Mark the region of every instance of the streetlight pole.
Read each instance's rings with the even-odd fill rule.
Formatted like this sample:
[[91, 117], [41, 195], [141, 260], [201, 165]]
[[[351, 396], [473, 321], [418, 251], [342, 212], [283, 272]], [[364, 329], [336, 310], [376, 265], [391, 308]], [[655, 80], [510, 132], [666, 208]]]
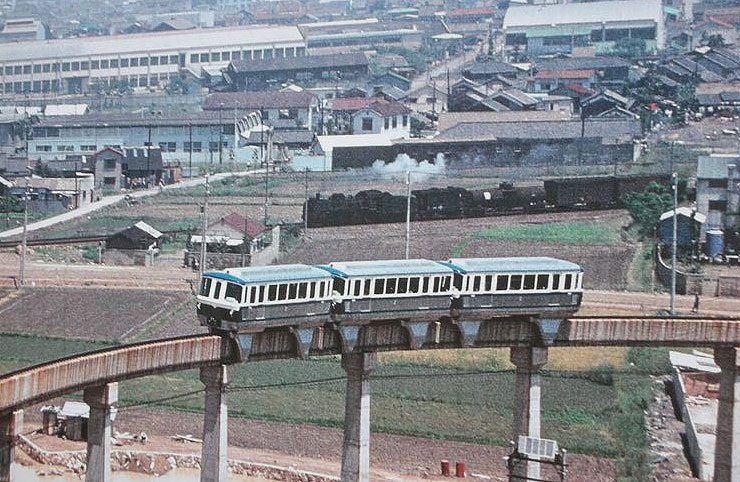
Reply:
[[193, 150], [192, 131], [192, 122], [188, 122], [189, 136], [189, 174], [188, 173], [189, 178], [193, 178], [192, 169], [192, 154]]
[[677, 172], [672, 172], [673, 202], [673, 223], [672, 246], [672, 267], [671, 284], [670, 307], [670, 315], [675, 315], [676, 278], [677, 258], [677, 204], [678, 198], [677, 193], [678, 181]]

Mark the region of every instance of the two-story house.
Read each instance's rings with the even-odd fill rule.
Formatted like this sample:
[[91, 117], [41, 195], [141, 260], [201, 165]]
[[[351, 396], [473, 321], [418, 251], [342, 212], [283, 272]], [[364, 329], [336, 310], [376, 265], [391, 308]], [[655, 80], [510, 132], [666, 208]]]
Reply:
[[385, 134], [389, 139], [410, 138], [410, 116], [411, 110], [402, 104], [393, 102], [377, 102], [357, 111], [354, 115], [352, 121], [352, 132], [355, 134]]

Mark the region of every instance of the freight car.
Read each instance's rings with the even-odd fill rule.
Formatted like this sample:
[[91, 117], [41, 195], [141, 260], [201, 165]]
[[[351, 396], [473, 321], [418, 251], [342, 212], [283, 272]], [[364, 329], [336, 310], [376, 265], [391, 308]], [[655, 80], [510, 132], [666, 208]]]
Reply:
[[[457, 187], [435, 188], [411, 191], [410, 217], [415, 221], [461, 218], [583, 209], [607, 209], [621, 206], [625, 195], [631, 192], [642, 192], [652, 181], [668, 186], [671, 178], [666, 175], [644, 175], [640, 176], [614, 176], [570, 178], [547, 180], [541, 186], [517, 187], [510, 183], [502, 183], [495, 189], [469, 190]], [[316, 227], [397, 222], [405, 220], [408, 200], [406, 196], [400, 196], [375, 190], [360, 191], [355, 195], [333, 194], [325, 199], [319, 195], [308, 200], [304, 210], [309, 227]]]

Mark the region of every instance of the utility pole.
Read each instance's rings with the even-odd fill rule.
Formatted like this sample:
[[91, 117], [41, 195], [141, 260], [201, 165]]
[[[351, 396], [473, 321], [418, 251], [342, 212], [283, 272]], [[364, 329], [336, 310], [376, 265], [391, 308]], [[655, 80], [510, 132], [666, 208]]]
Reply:
[[219, 157], [219, 165], [223, 164], [222, 163], [223, 157], [223, 151], [222, 147], [223, 141], [222, 142], [223, 136], [222, 114], [224, 105], [223, 102], [219, 104], [219, 117], [218, 115], [219, 123], [218, 127], [219, 131], [219, 135], [218, 139], [219, 145], [218, 149]]
[[674, 198], [673, 199], [673, 224], [672, 247], [672, 270], [671, 283], [670, 306], [670, 315], [675, 315], [676, 278], [677, 250], [677, 202], [678, 198], [677, 194], [678, 180], [677, 172], [672, 172], [672, 182]]
[[304, 238], [308, 237], [308, 174], [309, 170], [307, 166], [305, 169], [304, 186], [305, 190], [304, 195]]
[[192, 169], [192, 154], [193, 150], [192, 131], [192, 122], [188, 121], [189, 139], [189, 150], [188, 148], [189, 154], [189, 175], [188, 173], [189, 178], [193, 178]]
[[406, 174], [407, 198], [406, 220], [405, 237], [405, 259], [409, 259], [410, 245], [410, 231], [411, 209], [411, 171], [407, 171]]
[[25, 286], [25, 266], [26, 262], [27, 240], [28, 209], [29, 181], [29, 176], [25, 176], [24, 201], [24, 211], [22, 235], [19, 281], [20, 288]]
[[151, 158], [152, 136], [152, 129], [151, 124], [148, 126], [147, 159], [146, 184], [146, 188], [149, 188], [150, 172]]
[[233, 151], [234, 155], [232, 161], [237, 161], [237, 150], [239, 146], [239, 141], [238, 118], [238, 110], [240, 102], [236, 100], [234, 108], [234, 138]]
[[209, 189], [210, 189], [209, 182], [209, 173], [206, 173], [205, 178], [205, 190], [204, 203], [202, 209], [202, 236], [200, 261], [200, 275], [202, 277], [206, 269], [207, 243], [208, 215]]

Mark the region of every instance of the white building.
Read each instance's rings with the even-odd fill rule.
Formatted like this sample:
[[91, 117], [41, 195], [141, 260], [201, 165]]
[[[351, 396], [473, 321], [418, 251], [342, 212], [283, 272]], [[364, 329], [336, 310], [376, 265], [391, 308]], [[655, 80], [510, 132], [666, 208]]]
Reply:
[[647, 51], [653, 52], [665, 48], [666, 37], [663, 8], [660, 0], [616, 0], [614, 1], [517, 6], [512, 5], [507, 11], [504, 19], [503, 28], [506, 35], [506, 46], [508, 50], [520, 49], [534, 55], [561, 53], [571, 53], [575, 47], [594, 46], [596, 53], [607, 53], [613, 49], [617, 41], [628, 39], [643, 39]]
[[305, 56], [306, 41], [296, 26], [241, 26], [237, 27], [160, 32], [142, 34], [60, 39], [53, 40], [20, 42], [0, 45], [0, 93], [10, 94], [43, 93], [47, 92], [68, 94], [88, 92], [92, 84], [113, 85], [124, 83], [130, 86], [151, 88], [163, 85], [183, 70], [199, 75], [203, 67], [224, 66], [236, 59], [263, 59]]

